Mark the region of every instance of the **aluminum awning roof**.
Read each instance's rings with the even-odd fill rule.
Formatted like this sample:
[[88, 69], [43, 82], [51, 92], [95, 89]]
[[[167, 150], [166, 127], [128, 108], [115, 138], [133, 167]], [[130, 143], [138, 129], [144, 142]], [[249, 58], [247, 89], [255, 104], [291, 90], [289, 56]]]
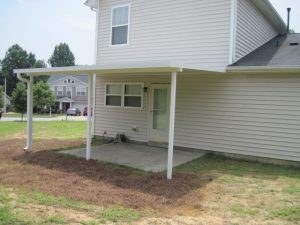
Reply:
[[24, 74], [36, 76], [49, 75], [60, 75], [93, 74], [95, 73], [100, 75], [103, 74], [110, 74], [133, 73], [138, 73], [145, 72], [149, 73], [162, 72], [181, 72], [184, 70], [193, 70], [211, 72], [226, 72], [226, 68], [210, 67], [211, 66], [192, 65], [184, 64], [168, 61], [159, 61], [151, 62], [146, 62], [125, 63], [113, 64], [99, 64], [95, 65], [75, 66], [65, 67], [43, 68], [17, 69], [13, 70], [15, 74]]

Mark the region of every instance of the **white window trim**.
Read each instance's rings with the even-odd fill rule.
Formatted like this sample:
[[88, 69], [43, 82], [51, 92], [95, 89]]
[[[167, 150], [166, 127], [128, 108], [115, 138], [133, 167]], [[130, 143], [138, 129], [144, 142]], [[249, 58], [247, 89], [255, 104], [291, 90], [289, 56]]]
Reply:
[[[86, 97], [87, 95], [87, 89], [86, 91], [87, 87], [86, 86], [82, 86], [78, 85], [80, 86], [76, 86], [76, 96]], [[78, 89], [80, 88], [84, 88], [85, 90], [85, 95], [80, 95], [82, 94], [78, 95]]]
[[70, 90], [71, 94], [70, 96], [72, 99], [73, 93], [73, 87], [71, 86], [66, 86], [66, 95], [67, 97], [68, 89], [69, 87], [71, 91]]
[[[63, 96], [64, 88], [64, 86], [56, 86], [56, 96]], [[58, 91], [58, 88], [61, 88], [61, 91]], [[60, 95], [59, 92], [63, 93]]]
[[[117, 82], [111, 82], [103, 84], [105, 85], [104, 103], [104, 107], [109, 108], [120, 108], [138, 110], [143, 110], [144, 106], [144, 83], [138, 82], [125, 82], [121, 83]], [[121, 95], [115, 94], [108, 94], [108, 96], [121, 96], [121, 106], [111, 106], [106, 104], [107, 90], [107, 85], [120, 85], [122, 86], [121, 91], [122, 89]], [[125, 100], [125, 96], [130, 96], [141, 97], [141, 107], [133, 107], [125, 106], [124, 104]], [[141, 87], [141, 95], [133, 95], [125, 94], [125, 85], [140, 85]]]
[[[112, 7], [111, 10], [111, 16], [110, 33], [110, 47], [124, 47], [129, 46], [129, 41], [130, 34], [129, 36], [130, 30], [130, 26], [131, 10], [131, 4], [128, 3], [128, 4], [117, 5]], [[128, 26], [127, 39], [127, 43], [125, 44], [117, 44], [113, 45], [112, 42], [112, 31], [113, 27], [125, 26], [126, 24], [121, 25], [117, 25], [113, 26], [113, 11], [116, 7], [117, 8], [125, 7], [128, 6]]]

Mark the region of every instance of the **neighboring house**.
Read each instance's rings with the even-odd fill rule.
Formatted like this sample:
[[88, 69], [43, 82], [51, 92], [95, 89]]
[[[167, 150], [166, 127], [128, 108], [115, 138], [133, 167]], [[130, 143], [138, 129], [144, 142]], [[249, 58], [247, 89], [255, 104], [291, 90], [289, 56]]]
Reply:
[[81, 109], [82, 114], [84, 109], [87, 105], [87, 81], [88, 77], [85, 75], [79, 75], [57, 76], [53, 75], [49, 78], [48, 82], [56, 97], [57, 101], [55, 106], [55, 110], [58, 110], [64, 113], [67, 109], [72, 107]]
[[[141, 0], [104, 0], [94, 1], [90, 0], [85, 3], [97, 11], [96, 66], [79, 66], [62, 68], [15, 70], [18, 75], [25, 73], [35, 76], [46, 74], [84, 73], [89, 75], [89, 90], [95, 87], [94, 106], [94, 135], [115, 137], [117, 133], [123, 133], [132, 140], [147, 143], [151, 142], [168, 143], [168, 178], [172, 177], [172, 168], [173, 146], [195, 150], [200, 149], [209, 151], [295, 161], [300, 161], [300, 59], [300, 34], [286, 34], [286, 25], [268, 0], [182, 0], [178, 1], [166, 0], [157, 1]], [[90, 159], [90, 123], [88, 119], [87, 153], [85, 158]], [[92, 92], [88, 100], [92, 102]], [[91, 80], [94, 73], [95, 79]]]

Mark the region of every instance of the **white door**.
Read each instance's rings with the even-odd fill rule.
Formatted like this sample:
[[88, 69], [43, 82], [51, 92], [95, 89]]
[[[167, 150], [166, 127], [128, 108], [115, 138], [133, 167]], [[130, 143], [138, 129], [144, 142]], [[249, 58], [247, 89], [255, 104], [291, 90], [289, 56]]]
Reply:
[[170, 94], [170, 85], [168, 84], [152, 84], [151, 87], [150, 111], [150, 141], [154, 142], [167, 143], [168, 141], [169, 119]]

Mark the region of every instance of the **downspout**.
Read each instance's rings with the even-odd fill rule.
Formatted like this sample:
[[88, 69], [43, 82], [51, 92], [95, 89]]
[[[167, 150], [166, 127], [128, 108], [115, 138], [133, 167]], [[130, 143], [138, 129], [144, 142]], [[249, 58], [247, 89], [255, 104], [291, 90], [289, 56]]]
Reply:
[[32, 75], [30, 75], [30, 79], [23, 78], [20, 73], [17, 73], [17, 78], [21, 81], [27, 84], [27, 144], [25, 148], [24, 147], [24, 151], [31, 151], [32, 149], [32, 122], [33, 104], [33, 79]]

